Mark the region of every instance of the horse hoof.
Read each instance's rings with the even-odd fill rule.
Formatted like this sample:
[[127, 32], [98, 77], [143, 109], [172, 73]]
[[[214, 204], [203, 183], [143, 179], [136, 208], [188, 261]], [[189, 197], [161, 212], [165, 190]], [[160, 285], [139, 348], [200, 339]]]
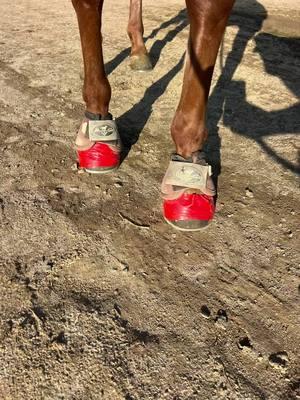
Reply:
[[170, 224], [174, 229], [185, 231], [198, 231], [207, 227], [213, 218], [215, 209], [213, 197], [202, 194], [192, 193], [193, 194], [185, 193], [178, 198], [171, 200], [164, 200], [163, 209], [164, 218], [168, 224]]
[[130, 66], [132, 70], [139, 71], [148, 71], [152, 70], [153, 67], [148, 54], [142, 54], [140, 55], [136, 55], [130, 56]]

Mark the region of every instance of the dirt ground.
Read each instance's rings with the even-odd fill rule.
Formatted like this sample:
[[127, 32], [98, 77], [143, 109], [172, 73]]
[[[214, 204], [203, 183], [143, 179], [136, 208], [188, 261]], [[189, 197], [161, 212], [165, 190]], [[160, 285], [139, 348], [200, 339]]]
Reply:
[[0, 233], [1, 237], [0, 316], [0, 400], [85, 400], [94, 399], [117, 400], [259, 400], [300, 399], [299, 364], [300, 329], [299, 230], [299, 196], [296, 137], [300, 129], [300, 50], [299, 7], [295, 9], [292, 2], [267, 2], [267, 7], [254, 0], [245, 0], [238, 2], [227, 29], [216, 67], [208, 114], [209, 139], [206, 151], [218, 178], [217, 214], [214, 222], [206, 231], [194, 234], [177, 233], [163, 221], [161, 214], [160, 185], [173, 147], [169, 133], [169, 126], [179, 97], [182, 78], [182, 63], [188, 32], [183, 2], [176, 0], [156, 2], [145, 1], [145, 39], [155, 67], [150, 73], [133, 73], [128, 66], [128, 41], [126, 36], [127, 0], [107, 1], [104, 13], [104, 44], [106, 65], [113, 91], [111, 110], [118, 119], [120, 130], [129, 152], [120, 169], [111, 176], [90, 176], [77, 170], [73, 143], [83, 112], [80, 78], [81, 56], [76, 18], [69, 1], [55, 0], [0, 1]]

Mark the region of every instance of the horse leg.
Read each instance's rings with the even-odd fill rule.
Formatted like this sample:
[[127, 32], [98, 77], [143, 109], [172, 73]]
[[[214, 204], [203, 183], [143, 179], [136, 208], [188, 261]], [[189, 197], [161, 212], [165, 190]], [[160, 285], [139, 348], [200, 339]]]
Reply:
[[87, 111], [97, 114], [107, 115], [111, 96], [111, 88], [105, 73], [104, 67], [102, 47], [101, 22], [102, 8], [104, 0], [72, 0], [73, 5], [76, 12], [79, 26], [84, 65], [84, 74], [83, 97], [86, 104]]
[[103, 0], [71, 0], [76, 11], [79, 27], [84, 65], [84, 73], [83, 98], [86, 104], [85, 118], [79, 130], [76, 140], [77, 150], [79, 161], [79, 166], [92, 173], [101, 173], [108, 172], [116, 168], [119, 164], [120, 153], [119, 144], [119, 138], [116, 125], [109, 111], [109, 105], [111, 97], [111, 88], [105, 73], [102, 48], [101, 24]]
[[[215, 191], [210, 175], [210, 167], [206, 164], [202, 150], [207, 134], [205, 123], [207, 102], [215, 63], [219, 47], [234, 0], [186, 0], [187, 9], [190, 22], [190, 30], [181, 97], [171, 127], [171, 134], [176, 146], [176, 152], [170, 165], [163, 183], [164, 203], [164, 215], [167, 221], [179, 229], [188, 230], [197, 230], [207, 225], [213, 217], [214, 211], [214, 205], [213, 198]], [[182, 187], [175, 192], [170, 189], [170, 183], [176, 188]], [[175, 183], [181, 173], [180, 182]]]
[[143, 37], [144, 29], [142, 17], [142, 0], [130, 0], [129, 19], [127, 30], [127, 32], [131, 42], [131, 46], [130, 65], [133, 70], [146, 71], [152, 69], [152, 65], [146, 48], [145, 46]]

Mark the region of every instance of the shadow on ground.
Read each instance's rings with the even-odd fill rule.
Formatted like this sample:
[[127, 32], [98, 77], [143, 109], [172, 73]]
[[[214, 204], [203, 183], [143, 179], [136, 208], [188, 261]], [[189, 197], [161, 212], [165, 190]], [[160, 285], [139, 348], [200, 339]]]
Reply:
[[241, 13], [233, 13], [228, 24], [238, 26], [238, 31], [231, 50], [222, 69], [222, 72], [210, 96], [208, 111], [208, 123], [210, 135], [207, 147], [211, 160], [215, 168], [216, 176], [221, 173], [221, 158], [220, 154], [221, 142], [218, 125], [221, 121], [235, 133], [253, 140], [275, 161], [285, 168], [295, 173], [299, 173], [299, 167], [286, 160], [274, 151], [264, 140], [268, 136], [279, 134], [291, 134], [299, 132], [300, 120], [300, 109], [299, 104], [277, 111], [268, 112], [247, 102], [246, 97], [246, 82], [233, 80], [233, 76], [241, 61], [249, 41], [254, 38], [256, 45], [256, 49], [264, 63], [266, 73], [279, 77], [282, 81], [294, 94], [299, 96], [299, 62], [300, 50], [298, 38], [286, 38], [260, 32], [263, 23], [267, 16], [267, 11], [258, 1], [248, 1], [250, 7], [255, 8], [256, 12], [252, 17]]
[[[210, 95], [208, 107], [208, 116], [209, 138], [206, 146], [209, 162], [213, 165], [215, 181], [221, 172], [221, 139], [218, 126], [221, 121], [236, 134], [249, 138], [256, 142], [272, 159], [285, 168], [295, 173], [299, 173], [299, 167], [284, 158], [273, 150], [265, 140], [267, 136], [298, 133], [300, 124], [300, 105], [296, 104], [285, 109], [268, 112], [247, 102], [246, 97], [246, 82], [233, 80], [233, 76], [242, 60], [246, 48], [250, 40], [255, 39], [256, 49], [263, 61], [267, 73], [279, 77], [282, 81], [295, 95], [299, 96], [299, 59], [300, 53], [299, 38], [287, 38], [261, 32], [262, 25], [267, 16], [267, 11], [257, 0], [248, 0], [247, 4], [254, 14], [246, 14], [247, 8], [243, 2], [243, 12], [237, 8], [230, 17], [229, 24], [239, 27], [231, 50], [226, 59], [225, 64], [221, 66], [222, 72]], [[131, 147], [138, 139], [152, 112], [152, 107], [155, 102], [164, 92], [170, 82], [182, 68], [183, 57], [178, 64], [146, 90], [143, 98], [119, 118], [125, 149], [123, 159], [127, 156]], [[154, 67], [157, 63], [162, 50], [166, 44], [174, 39], [176, 35], [188, 25], [185, 10], [181, 10], [177, 15], [162, 24], [149, 35], [145, 40], [155, 37], [160, 30], [175, 24], [175, 28], [168, 32], [164, 39], [155, 42], [149, 51]], [[129, 48], [122, 52], [105, 66], [109, 74], [131, 53]], [[222, 49], [221, 45], [220, 58], [222, 64]]]

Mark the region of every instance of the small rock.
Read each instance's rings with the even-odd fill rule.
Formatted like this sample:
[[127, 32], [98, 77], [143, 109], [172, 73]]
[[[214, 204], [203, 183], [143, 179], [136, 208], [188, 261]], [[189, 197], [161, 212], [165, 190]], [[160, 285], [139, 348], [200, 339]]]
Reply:
[[54, 189], [50, 191], [50, 195], [53, 196], [55, 196], [59, 194], [61, 192], [59, 190], [55, 189]]
[[114, 183], [114, 186], [118, 188], [123, 187], [123, 183], [119, 181], [118, 181]]
[[253, 191], [249, 188], [248, 187], [245, 189], [245, 193], [247, 197], [252, 198], [254, 197]]
[[218, 309], [217, 315], [215, 319], [215, 323], [223, 327], [225, 327], [225, 325], [228, 321], [228, 317], [226, 311], [221, 309], [219, 311]]
[[219, 211], [223, 209], [225, 205], [225, 204], [221, 202], [222, 203], [218, 203], [217, 201], [217, 211]]
[[69, 191], [75, 193], [79, 193], [80, 192], [80, 188], [76, 186], [73, 186], [69, 188]]
[[76, 171], [78, 170], [78, 164], [76, 163], [71, 166], [71, 170]]

